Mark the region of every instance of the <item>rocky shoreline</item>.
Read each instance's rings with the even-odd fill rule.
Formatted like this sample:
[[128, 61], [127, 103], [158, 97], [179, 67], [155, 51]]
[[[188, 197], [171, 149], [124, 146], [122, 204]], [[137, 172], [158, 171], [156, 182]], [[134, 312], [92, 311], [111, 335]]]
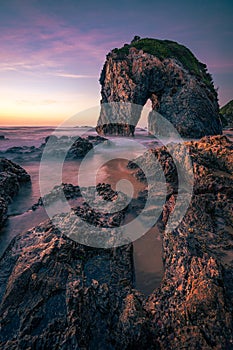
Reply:
[[32, 146], [17, 146], [11, 147], [3, 151], [0, 151], [0, 156], [17, 162], [24, 162], [40, 161], [46, 145], [49, 140], [49, 147], [46, 148], [46, 156], [58, 159], [63, 157], [67, 160], [73, 160], [82, 158], [97, 144], [105, 142], [109, 142], [107, 139], [98, 135], [95, 136], [89, 135], [86, 137], [80, 137], [76, 136], [72, 137], [65, 136], [58, 137], [54, 135], [45, 138], [44, 142], [38, 147]]
[[[119, 248], [109, 249], [97, 249], [78, 244], [63, 235], [48, 221], [29, 231], [21, 234], [13, 240], [0, 261], [0, 296], [1, 300], [0, 313], [1, 325], [0, 344], [3, 349], [57, 349], [137, 349], [233, 349], [233, 306], [232, 302], [233, 290], [233, 218], [232, 214], [233, 182], [233, 143], [224, 136], [203, 137], [200, 141], [186, 141], [185, 146], [173, 145], [175, 153], [182, 158], [182, 147], [187, 147], [193, 164], [194, 178], [194, 186], [192, 199], [186, 214], [176, 229], [171, 232], [165, 228], [177, 202], [177, 173], [166, 147], [149, 151], [143, 156], [144, 166], [150, 168], [151, 160], [154, 156], [160, 163], [164, 172], [168, 188], [166, 202], [157, 225], [161, 233], [163, 245], [164, 276], [161, 285], [147, 297], [135, 289], [132, 243]], [[100, 195], [110, 201], [118, 194], [102, 183], [98, 188]], [[64, 192], [71, 198], [80, 195], [79, 188], [66, 185]], [[143, 207], [148, 191], [143, 191], [133, 204], [136, 208]], [[87, 208], [75, 212], [88, 221], [96, 215]], [[143, 173], [133, 162], [129, 166], [139, 181], [144, 181]], [[121, 225], [124, 215], [118, 218], [117, 225]], [[64, 223], [68, 213], [61, 217]], [[183, 188], [184, 201], [186, 195]], [[178, 220], [176, 215], [172, 221]], [[98, 226], [98, 220], [93, 223]]]

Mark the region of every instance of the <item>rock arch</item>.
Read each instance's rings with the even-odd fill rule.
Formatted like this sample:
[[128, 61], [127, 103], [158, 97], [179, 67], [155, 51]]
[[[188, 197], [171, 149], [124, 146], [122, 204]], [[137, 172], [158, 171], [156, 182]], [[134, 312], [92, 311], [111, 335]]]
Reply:
[[[172, 123], [182, 136], [199, 138], [205, 135], [222, 134], [222, 128], [219, 116], [219, 109], [217, 95], [211, 77], [207, 71], [206, 66], [198, 61], [195, 57], [187, 48], [174, 42], [151, 39], [141, 39], [126, 46], [121, 49], [114, 49], [108, 54], [100, 77], [102, 104], [114, 102], [130, 102], [143, 107], [149, 98], [152, 103], [152, 109], [158, 112]], [[116, 111], [107, 114], [104, 106], [101, 110], [96, 130], [101, 134], [131, 135], [140, 118], [142, 108], [138, 108], [133, 117], [131, 112], [127, 114]], [[148, 117], [148, 129], [154, 131], [156, 127], [152, 112]], [[154, 46], [159, 49], [153, 51]]]

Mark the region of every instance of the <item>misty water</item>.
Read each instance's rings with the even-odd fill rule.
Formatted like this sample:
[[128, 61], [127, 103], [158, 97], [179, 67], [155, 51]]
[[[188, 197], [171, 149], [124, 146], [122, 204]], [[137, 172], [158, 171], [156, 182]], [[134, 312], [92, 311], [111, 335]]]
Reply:
[[[118, 180], [125, 179], [131, 182], [134, 190], [134, 196], [136, 197], [139, 191], [144, 189], [142, 184], [138, 182], [132, 174], [131, 170], [127, 169], [128, 158], [133, 159], [142, 154], [146, 149], [162, 145], [153, 137], [148, 135], [147, 131], [142, 129], [136, 129], [136, 134], [134, 138], [126, 138], [112, 137], [108, 138], [111, 142], [111, 146], [101, 144], [95, 151], [92, 157], [86, 160], [87, 164], [84, 170], [82, 170], [81, 164], [82, 160], [70, 161], [66, 162], [63, 169], [61, 182], [74, 184], [79, 185], [78, 173], [85, 170], [85, 180], [88, 185], [93, 181], [93, 174], [98, 167], [96, 183], [103, 182], [111, 184], [115, 190]], [[10, 203], [8, 213], [9, 217], [4, 228], [0, 230], [0, 254], [1, 256], [10, 242], [16, 235], [37, 225], [48, 218], [43, 206], [35, 211], [28, 210], [32, 205], [36, 203], [41, 195], [39, 183], [39, 175], [40, 161], [22, 161], [17, 162], [31, 175], [31, 183], [23, 185], [11, 204]], [[163, 274], [162, 255], [162, 248], [160, 236], [156, 228], [152, 228], [149, 232], [139, 239], [134, 242], [134, 257], [136, 280], [136, 287], [147, 295], [154, 289], [159, 286]], [[4, 151], [10, 147], [33, 146], [38, 147], [44, 142], [45, 138], [53, 132], [53, 128], [43, 127], [11, 127], [7, 128], [0, 128], [0, 135], [4, 135], [7, 140], [0, 140], [0, 151]], [[59, 130], [61, 136], [96, 135], [94, 129], [86, 128], [68, 128]], [[113, 160], [105, 164], [106, 155], [111, 156]], [[233, 131], [224, 131], [228, 136], [232, 137]], [[51, 189], [49, 183], [48, 185], [48, 193]], [[104, 164], [99, 168], [99, 164]]]

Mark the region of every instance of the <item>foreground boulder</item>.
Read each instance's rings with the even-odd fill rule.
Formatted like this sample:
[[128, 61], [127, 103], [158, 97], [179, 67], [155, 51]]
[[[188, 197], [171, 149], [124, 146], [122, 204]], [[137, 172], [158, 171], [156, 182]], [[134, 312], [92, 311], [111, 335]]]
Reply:
[[[197, 138], [207, 135], [222, 134], [222, 128], [219, 116], [219, 109], [216, 91], [206, 65], [199, 62], [193, 54], [185, 47], [174, 42], [166, 40], [146, 39], [137, 39], [121, 48], [112, 50], [108, 55], [100, 77], [102, 104], [117, 102], [129, 102], [137, 105], [144, 106], [149, 98], [152, 103], [152, 109], [158, 112], [173, 124], [181, 136]], [[97, 133], [102, 134], [134, 135], [134, 130], [140, 118], [142, 107], [135, 110], [134, 106], [127, 111], [115, 110], [110, 111], [103, 104], [97, 126]], [[148, 116], [148, 130], [154, 134], [157, 130], [153, 113]]]
[[[174, 231], [165, 230], [165, 226], [176, 204], [177, 192], [177, 174], [171, 157], [166, 147], [147, 152], [143, 157], [146, 166], [150, 167], [152, 157], [156, 157], [163, 167], [169, 190], [159, 224], [163, 245], [164, 276], [160, 287], [146, 297], [133, 288], [134, 284], [133, 252], [131, 244], [115, 249], [100, 249], [90, 248], [79, 244], [62, 235], [50, 222], [46, 222], [14, 239], [0, 261], [0, 316], [1, 322], [0, 345], [3, 349], [115, 349], [206, 349], [233, 349], [233, 263], [232, 259], [233, 247], [233, 219], [232, 214], [233, 182], [232, 174], [233, 166], [233, 144], [224, 136], [204, 137], [199, 142], [193, 141], [180, 145], [173, 145], [174, 154], [182, 158], [184, 146], [188, 148], [193, 163], [194, 179], [194, 192], [187, 212], [182, 221]], [[104, 188], [110, 195], [110, 189], [102, 184], [97, 189], [104, 196]], [[132, 171], [136, 174], [141, 171], [131, 162]], [[181, 190], [185, 201], [185, 188]], [[144, 181], [140, 172], [138, 178]]]
[[116, 325], [116, 320], [119, 319], [125, 298], [132, 287], [134, 278], [132, 254], [132, 246], [127, 246], [113, 250], [98, 250], [79, 245], [66, 237], [61, 236], [51, 224], [45, 223], [34, 229], [17, 237], [11, 244], [1, 260], [0, 266], [1, 272], [0, 283], [1, 295], [1, 327], [0, 344], [3, 349], [24, 349], [28, 348], [43, 349], [86, 349], [90, 348], [95, 349], [114, 349], [114, 338], [112, 331]]
[[7, 217], [7, 213], [8, 203], [12, 201], [13, 198], [17, 193], [21, 185], [25, 183], [30, 181], [30, 175], [20, 166], [13, 162], [9, 160], [4, 158], [0, 158], [0, 227], [2, 226]]

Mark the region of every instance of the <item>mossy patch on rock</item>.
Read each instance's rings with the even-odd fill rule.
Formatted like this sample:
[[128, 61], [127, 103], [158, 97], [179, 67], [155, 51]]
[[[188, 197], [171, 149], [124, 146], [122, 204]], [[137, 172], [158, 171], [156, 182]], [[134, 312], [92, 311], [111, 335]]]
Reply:
[[201, 63], [187, 47], [176, 42], [168, 40], [162, 40], [150, 38], [142, 38], [144, 39], [132, 40], [131, 44], [126, 44], [121, 48], [114, 48], [113, 52], [117, 53], [119, 57], [123, 58], [129, 54], [129, 48], [133, 47], [146, 53], [148, 53], [157, 57], [161, 60], [168, 58], [174, 58], [178, 60], [190, 73], [195, 75], [201, 78], [204, 83], [214, 92], [215, 92], [213, 81], [211, 75], [207, 72], [207, 68], [206, 64]]
[[[114, 49], [108, 54], [100, 76], [101, 92], [101, 110], [96, 130], [101, 135], [113, 134], [125, 136], [134, 135], [134, 130], [140, 119], [142, 110], [140, 107], [146, 105], [147, 101], [151, 101], [152, 110], [158, 113], [170, 122], [176, 129], [181, 136], [192, 138], [200, 138], [207, 135], [215, 135], [222, 134], [222, 126], [220, 118], [217, 92], [214, 87], [211, 75], [207, 72], [207, 68], [205, 64], [199, 62], [190, 50], [184, 46], [172, 41], [136, 37], [132, 42], [119, 49]], [[155, 115], [150, 113], [148, 117], [148, 129], [151, 134], [158, 134], [158, 125]], [[131, 106], [126, 106], [124, 111], [115, 106], [111, 106], [111, 102], [124, 104], [128, 102]]]

